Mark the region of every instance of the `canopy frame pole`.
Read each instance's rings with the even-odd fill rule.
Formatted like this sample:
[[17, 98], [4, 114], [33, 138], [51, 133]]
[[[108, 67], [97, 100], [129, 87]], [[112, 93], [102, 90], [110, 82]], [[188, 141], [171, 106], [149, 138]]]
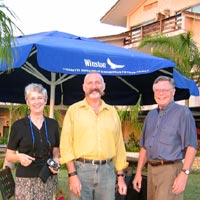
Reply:
[[55, 94], [56, 82], [55, 84], [56, 77], [56, 73], [51, 72], [51, 76], [50, 89], [50, 103], [49, 116], [50, 118], [54, 118], [54, 110], [55, 98]]

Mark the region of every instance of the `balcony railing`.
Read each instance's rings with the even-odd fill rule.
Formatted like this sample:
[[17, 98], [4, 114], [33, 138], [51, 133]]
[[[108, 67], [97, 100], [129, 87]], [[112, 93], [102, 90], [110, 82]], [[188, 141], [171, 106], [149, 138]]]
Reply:
[[139, 27], [131, 29], [132, 30], [125, 32], [127, 33], [127, 37], [124, 38], [124, 46], [127, 45], [140, 42], [143, 38], [160, 34], [164, 34], [176, 31], [182, 29], [182, 19], [181, 14], [177, 14], [179, 15], [172, 16], [155, 22], [151, 23], [147, 25], [143, 25]]

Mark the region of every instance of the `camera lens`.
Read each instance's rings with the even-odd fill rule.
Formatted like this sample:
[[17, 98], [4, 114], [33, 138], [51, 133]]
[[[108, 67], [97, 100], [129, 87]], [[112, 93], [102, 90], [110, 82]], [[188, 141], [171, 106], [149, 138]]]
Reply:
[[53, 166], [54, 165], [54, 161], [50, 161], [50, 165]]

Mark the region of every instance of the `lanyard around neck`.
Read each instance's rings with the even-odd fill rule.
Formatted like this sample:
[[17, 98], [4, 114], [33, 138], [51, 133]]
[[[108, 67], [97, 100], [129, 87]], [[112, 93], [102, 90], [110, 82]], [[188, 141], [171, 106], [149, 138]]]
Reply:
[[[32, 138], [33, 146], [35, 146], [35, 135], [33, 129], [33, 127], [30, 115], [29, 116], [29, 123], [30, 125]], [[49, 140], [48, 131], [45, 116], [44, 118], [45, 132], [46, 139], [48, 144], [51, 145], [50, 141]]]

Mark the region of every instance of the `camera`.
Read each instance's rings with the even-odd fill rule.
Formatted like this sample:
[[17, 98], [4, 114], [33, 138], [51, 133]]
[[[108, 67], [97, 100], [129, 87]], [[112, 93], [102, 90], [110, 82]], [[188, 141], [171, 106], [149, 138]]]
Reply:
[[49, 158], [47, 161], [48, 166], [52, 167], [54, 170], [58, 171], [60, 167], [61, 166], [52, 159], [53, 158]]

